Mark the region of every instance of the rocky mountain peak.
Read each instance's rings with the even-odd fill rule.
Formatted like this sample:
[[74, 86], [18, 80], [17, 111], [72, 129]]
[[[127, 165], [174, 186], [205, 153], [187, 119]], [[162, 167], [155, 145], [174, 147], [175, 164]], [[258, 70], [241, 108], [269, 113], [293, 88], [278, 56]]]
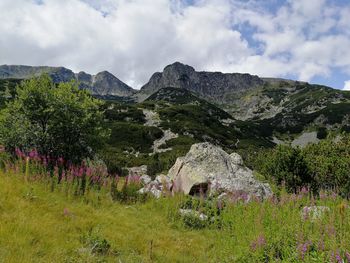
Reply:
[[173, 74], [182, 75], [184, 74], [189, 75], [196, 71], [195, 70], [194, 68], [188, 65], [183, 64], [179, 62], [175, 62], [175, 63], [169, 65], [165, 67], [163, 71], [163, 75], [171, 75]]
[[178, 62], [172, 64], [165, 67], [162, 73], [158, 73], [153, 75], [148, 83], [141, 88], [139, 99], [141, 100], [145, 99], [153, 93], [163, 88], [168, 87], [180, 88], [187, 89], [195, 93], [200, 97], [215, 103], [222, 104], [228, 103], [229, 98], [240, 92], [258, 87], [263, 85], [264, 81], [257, 76], [255, 76], [248, 74], [232, 73], [210, 72], [204, 72], [206, 71], [198, 72], [192, 67]]
[[106, 95], [125, 96], [129, 96], [133, 94], [134, 94], [134, 90], [130, 87], [121, 81], [116, 77], [114, 75], [107, 71], [102, 71], [97, 74], [94, 78], [93, 85], [93, 91], [100, 95]]
[[87, 83], [91, 83], [92, 81], [92, 76], [89, 74], [83, 71], [80, 71], [80, 72], [76, 74], [76, 79], [80, 82]]

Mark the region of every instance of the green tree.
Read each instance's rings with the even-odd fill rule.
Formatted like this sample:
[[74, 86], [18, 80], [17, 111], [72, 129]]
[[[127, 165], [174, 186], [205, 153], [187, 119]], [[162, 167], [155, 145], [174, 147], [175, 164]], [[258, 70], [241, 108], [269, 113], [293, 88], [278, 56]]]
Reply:
[[106, 134], [106, 132], [102, 127], [103, 117], [103, 113], [100, 109], [103, 102], [93, 98], [86, 90], [79, 90], [78, 84], [74, 82], [55, 84], [47, 74], [39, 77], [24, 81], [16, 88], [17, 96], [13, 101], [8, 103], [6, 108], [0, 113], [0, 143], [4, 145], [8, 151], [13, 151], [16, 147], [26, 151], [35, 148], [39, 153], [55, 158], [61, 157], [74, 163], [80, 162], [85, 158], [93, 156], [94, 152], [98, 147]]

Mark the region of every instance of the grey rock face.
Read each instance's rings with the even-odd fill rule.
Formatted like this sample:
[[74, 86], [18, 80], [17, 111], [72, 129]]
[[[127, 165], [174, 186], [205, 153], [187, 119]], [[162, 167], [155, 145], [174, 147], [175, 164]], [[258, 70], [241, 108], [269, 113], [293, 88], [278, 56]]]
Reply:
[[49, 74], [53, 81], [57, 83], [62, 82], [67, 82], [73, 80], [77, 80], [80, 84], [80, 88], [86, 89], [91, 91], [93, 95], [98, 95], [102, 96], [109, 95], [124, 97], [133, 95], [135, 92], [133, 89], [121, 81], [112, 74], [106, 71], [101, 72], [96, 75], [91, 75], [84, 72], [80, 72], [76, 74], [69, 69], [62, 67], [43, 67], [45, 66], [36, 67], [17, 65], [2, 65], [0, 68], [0, 78], [4, 79], [9, 78], [28, 79], [45, 73]]
[[238, 154], [234, 154], [230, 155], [220, 148], [209, 143], [199, 143], [193, 145], [185, 157], [178, 158], [174, 166], [169, 171], [168, 176], [173, 182], [173, 192], [182, 192], [186, 194], [196, 194], [196, 191], [200, 191], [209, 192], [209, 194], [232, 193], [238, 192], [247, 194], [249, 198], [254, 196], [262, 199], [271, 196], [272, 192], [269, 185], [260, 182], [255, 179], [251, 170], [243, 166], [242, 160]]
[[76, 78], [79, 82], [89, 84], [87, 85], [91, 85], [92, 81], [93, 81], [92, 77], [93, 76], [89, 74], [82, 71], [76, 74]]
[[141, 88], [140, 95], [141, 100], [151, 94], [163, 88], [167, 87], [184, 88], [196, 93], [203, 98], [208, 99], [215, 102], [224, 103], [229, 100], [232, 95], [244, 90], [263, 85], [264, 81], [258, 77], [247, 74], [232, 73], [228, 74], [217, 72], [196, 72], [193, 67], [176, 62], [166, 67], [165, 67], [162, 73], [156, 73], [151, 77], [150, 81]]
[[133, 94], [134, 94], [134, 90], [130, 87], [121, 81], [112, 74], [106, 71], [104, 71], [97, 74], [97, 75], [93, 77], [92, 89], [96, 94], [101, 95], [108, 95], [125, 96], [129, 96]]

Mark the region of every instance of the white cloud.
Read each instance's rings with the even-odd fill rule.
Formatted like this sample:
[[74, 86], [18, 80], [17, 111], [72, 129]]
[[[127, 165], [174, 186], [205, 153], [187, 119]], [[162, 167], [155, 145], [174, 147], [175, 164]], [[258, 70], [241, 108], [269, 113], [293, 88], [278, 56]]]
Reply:
[[[289, 0], [274, 13], [263, 7], [262, 1], [252, 0], [244, 2], [240, 0], [195, 0], [191, 6], [183, 0], [60, 0], [42, 0], [40, 4], [35, 0], [0, 0], [0, 9], [7, 12], [0, 12], [0, 64], [63, 65], [76, 71], [83, 70], [93, 73], [103, 70], [109, 70], [122, 80], [137, 88], [147, 81], [153, 72], [162, 70], [164, 66], [175, 61], [180, 61], [192, 65], [199, 70], [218, 70], [226, 72], [247, 72], [264, 76], [292, 76], [304, 80], [309, 80], [318, 75], [329, 75], [334, 68], [350, 73], [350, 33], [348, 25], [349, 17], [345, 10], [350, 10], [350, 6], [341, 8], [331, 4], [326, 0]], [[250, 29], [249, 37], [246, 29]]]
[[344, 86], [343, 90], [345, 90], [350, 91], [350, 80], [344, 82]]

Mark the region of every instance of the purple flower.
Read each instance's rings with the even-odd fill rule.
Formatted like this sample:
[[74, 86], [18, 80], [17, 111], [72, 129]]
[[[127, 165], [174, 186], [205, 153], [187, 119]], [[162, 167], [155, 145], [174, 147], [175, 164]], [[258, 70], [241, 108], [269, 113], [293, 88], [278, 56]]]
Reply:
[[256, 251], [258, 249], [265, 247], [267, 243], [265, 238], [263, 234], [260, 234], [257, 238], [257, 239], [252, 242], [250, 246], [252, 251]]
[[325, 244], [323, 238], [318, 242], [318, 250], [323, 251], [325, 250]]
[[64, 208], [63, 213], [64, 216], [69, 216], [71, 214], [68, 208]]
[[35, 150], [37, 149], [34, 149], [30, 151], [29, 154], [28, 153], [30, 159], [35, 159], [35, 161], [38, 157], [39, 156], [37, 151]]
[[348, 251], [347, 253], [346, 251], [345, 256], [347, 260], [347, 263], [350, 263], [350, 254]]
[[345, 263], [344, 262], [339, 252], [340, 251], [335, 251], [337, 252], [332, 252], [331, 257], [331, 262], [341, 263]]
[[336, 230], [334, 226], [330, 225], [329, 224], [326, 228], [328, 236], [334, 236], [332, 237], [336, 236]]
[[312, 244], [312, 242], [311, 241], [307, 241], [304, 243], [299, 243], [297, 247], [298, 252], [301, 259], [304, 260], [305, 256], [308, 252]]
[[300, 194], [305, 195], [307, 195], [309, 192], [309, 188], [304, 186], [304, 187], [301, 188], [300, 193]]
[[17, 157], [20, 158], [24, 158], [25, 156], [25, 154], [18, 148], [16, 148], [15, 151]]
[[59, 157], [57, 161], [58, 165], [63, 165], [64, 163], [64, 159], [61, 157]]

